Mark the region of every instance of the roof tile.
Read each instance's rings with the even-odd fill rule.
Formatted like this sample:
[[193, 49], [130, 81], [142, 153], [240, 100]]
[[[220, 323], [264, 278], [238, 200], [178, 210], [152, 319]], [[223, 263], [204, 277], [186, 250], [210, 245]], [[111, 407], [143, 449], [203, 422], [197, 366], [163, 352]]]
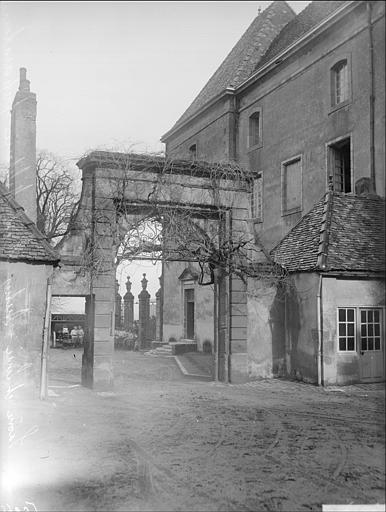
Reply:
[[[328, 228], [325, 271], [348, 271], [385, 272], [385, 200], [377, 196], [356, 196], [333, 193], [331, 199], [331, 218]], [[274, 260], [292, 272], [318, 270], [318, 256], [320, 244], [320, 232], [322, 228], [325, 196], [299, 222], [281, 241], [271, 252]]]
[[345, 3], [345, 0], [337, 1], [324, 1], [316, 0], [311, 3], [286, 25], [276, 37], [264, 55], [258, 63], [256, 67], [257, 69], [272, 59], [323, 20]]
[[60, 260], [58, 255], [47, 242], [42, 234], [24, 212], [24, 209], [12, 198], [10, 193], [4, 186], [0, 184], [0, 259], [48, 263], [56, 263]]
[[175, 128], [184, 121], [193, 115], [208, 102], [229, 87], [237, 87], [251, 75], [259, 61], [266, 51], [274, 38], [279, 32], [295, 15], [293, 11], [285, 1], [275, 1], [256, 17], [252, 23], [192, 103], [175, 124]]

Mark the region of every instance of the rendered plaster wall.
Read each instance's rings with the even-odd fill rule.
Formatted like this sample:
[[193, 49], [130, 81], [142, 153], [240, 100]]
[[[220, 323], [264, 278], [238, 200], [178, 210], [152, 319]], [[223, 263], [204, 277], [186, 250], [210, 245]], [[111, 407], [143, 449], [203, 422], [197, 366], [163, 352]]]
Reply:
[[284, 373], [285, 355], [284, 314], [283, 303], [275, 286], [256, 279], [250, 279], [248, 283], [247, 302], [248, 317], [247, 338], [248, 362], [248, 375], [251, 380], [262, 378], [270, 378]]
[[[376, 189], [377, 195], [385, 196], [385, 102], [385, 16], [374, 23], [373, 31], [374, 51], [374, 84], [375, 94], [374, 103], [375, 117], [374, 121], [375, 127], [375, 135], [374, 139], [375, 151], [375, 163]], [[374, 2], [374, 18], [380, 15], [380, 11], [385, 9], [383, 2]]]
[[[200, 286], [197, 282], [192, 280], [184, 281], [177, 279], [188, 265], [183, 262], [165, 262], [163, 270], [164, 293], [163, 312], [163, 337], [164, 341], [168, 341], [172, 340], [176, 341], [185, 338], [184, 315], [184, 289], [194, 289], [195, 303], [195, 336], [197, 343], [197, 350], [202, 351], [204, 341], [208, 340], [211, 344], [213, 349], [214, 328], [213, 307], [213, 286]], [[194, 269], [194, 264], [189, 266]]]
[[53, 273], [52, 292], [53, 295], [62, 296], [84, 296], [90, 294], [90, 281], [89, 276], [84, 273], [80, 272], [79, 267], [61, 264], [60, 267], [56, 268]]
[[[370, 177], [370, 172], [369, 63], [369, 45], [366, 7], [364, 3], [345, 18], [281, 64], [239, 95], [239, 134], [238, 154], [239, 162], [252, 170], [263, 172], [263, 192], [264, 214], [263, 223], [257, 225], [261, 239], [268, 249], [275, 245], [324, 194], [327, 186], [327, 145], [336, 139], [351, 136], [353, 184], [362, 177]], [[384, 187], [384, 18], [376, 21], [374, 26], [375, 70], [375, 106], [377, 193], [383, 195]], [[282, 162], [301, 155], [302, 167], [302, 212], [282, 216], [282, 180], [281, 176]], [[330, 70], [333, 65], [341, 59], [347, 59], [349, 67], [349, 77], [351, 88], [348, 102], [339, 108], [332, 108], [331, 103]], [[256, 111], [260, 111], [262, 120], [261, 145], [250, 149], [248, 145], [249, 117]], [[384, 13], [384, 2], [375, 2], [373, 19]]]
[[195, 328], [197, 340], [197, 347], [198, 351], [203, 351], [203, 342], [208, 341], [211, 343], [212, 351], [213, 353], [214, 345], [214, 295], [213, 286], [205, 286], [205, 287], [198, 285], [196, 289], [196, 302], [195, 306], [196, 326]]
[[163, 341], [178, 341], [183, 335], [183, 317], [181, 317], [181, 284], [177, 277], [184, 271], [185, 264], [181, 262], [165, 262], [163, 268], [163, 291], [164, 295], [163, 304]]
[[[351, 384], [360, 380], [359, 356], [359, 352], [338, 352], [337, 327], [337, 308], [342, 307], [385, 307], [384, 281], [380, 280], [336, 279], [338, 278], [323, 278], [322, 298], [323, 296], [323, 371], [325, 384]], [[383, 332], [383, 352], [378, 354], [377, 357], [384, 357], [384, 330]], [[357, 348], [360, 345], [357, 341]]]
[[19, 394], [36, 397], [39, 393], [42, 343], [46, 303], [47, 279], [52, 275], [53, 267], [49, 265], [18, 262], [11, 263], [0, 261], [0, 338], [3, 342], [3, 361], [5, 365], [6, 391], [16, 386], [21, 386], [14, 392], [15, 397]]
[[262, 280], [250, 279], [248, 286], [247, 302], [248, 312], [248, 335], [247, 339], [248, 353], [248, 373], [250, 379], [281, 377], [289, 376], [303, 381], [313, 383], [317, 382], [317, 335], [316, 296], [318, 288], [318, 276], [314, 274], [301, 274], [293, 276], [286, 294], [283, 288]]
[[318, 350], [318, 331], [317, 298], [319, 283], [319, 274], [311, 273], [294, 274], [290, 282], [289, 291], [286, 298], [285, 324], [286, 328], [286, 372], [287, 376], [309, 383], [317, 383], [318, 379], [318, 362], [317, 358]]

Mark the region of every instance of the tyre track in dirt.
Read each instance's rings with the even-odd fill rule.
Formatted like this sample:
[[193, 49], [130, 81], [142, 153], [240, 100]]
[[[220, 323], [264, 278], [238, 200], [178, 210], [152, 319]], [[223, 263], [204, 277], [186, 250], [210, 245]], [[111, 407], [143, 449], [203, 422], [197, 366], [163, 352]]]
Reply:
[[[324, 490], [323, 494], [329, 494], [332, 490], [338, 495], [342, 495], [342, 489], [348, 491], [349, 498], [360, 500], [364, 503], [368, 501], [368, 495], [361, 490], [355, 485], [351, 485], [341, 478], [339, 478], [347, 462], [349, 454], [349, 448], [339, 437], [335, 429], [328, 425], [302, 426], [297, 423], [293, 425], [288, 424], [288, 413], [286, 422], [281, 423], [287, 431], [287, 450], [283, 449], [282, 454], [272, 454], [278, 463], [289, 465], [295, 474], [306, 479], [308, 482], [312, 482], [319, 491]], [[321, 452], [325, 450], [324, 446], [328, 445], [328, 452], [320, 454], [313, 448], [323, 444]], [[307, 420], [309, 415], [305, 414]]]
[[[194, 495], [204, 499], [207, 505], [211, 503], [215, 506], [214, 510], [236, 510], [249, 511], [253, 510], [236, 501], [228, 498], [225, 500], [226, 508], [223, 508], [217, 497], [196, 488], [197, 484], [202, 484], [193, 478], [188, 484], [179, 474], [154, 460], [153, 456], [135, 441], [129, 438], [128, 443], [135, 454], [138, 461], [138, 488], [142, 497], [148, 500], [152, 496], [159, 500], [163, 501], [165, 497], [160, 496], [159, 492], [166, 494], [166, 503], [170, 503], [170, 498], [174, 499], [178, 504], [178, 499], [176, 496], [176, 483], [193, 493]], [[174, 510], [181, 510], [178, 507]]]
[[[355, 439], [361, 431], [371, 438], [379, 436], [382, 425], [380, 410], [376, 407], [363, 407], [355, 418], [346, 414], [340, 415], [340, 403], [317, 405], [313, 404], [310, 410], [291, 409], [291, 400], [282, 407], [270, 403], [269, 408], [251, 406], [249, 411], [250, 398], [243, 400], [240, 406], [209, 395], [205, 390], [193, 392], [182, 400], [174, 394], [175, 389], [171, 383], [173, 372], [163, 369], [159, 376], [161, 396], [168, 399], [156, 412], [165, 418], [154, 418], [154, 423], [160, 420], [156, 430], [160, 442], [146, 444], [146, 453], [137, 451], [139, 459], [145, 453], [140, 474], [144, 474], [143, 494], [146, 500], [160, 493], [166, 500], [179, 496], [180, 509], [190, 501], [188, 496], [203, 500], [209, 510], [288, 510], [284, 505], [288, 503], [306, 504], [306, 490], [303, 494], [303, 501], [299, 501], [298, 491], [293, 491], [286, 481], [304, 480], [306, 486], [311, 485], [321, 504], [327, 495], [345, 495], [352, 499], [367, 503], [369, 495], [356, 486], [357, 478], [347, 482], [342, 475], [349, 456], [349, 447], [344, 439], [355, 431]], [[179, 442], [186, 432], [183, 442], [189, 454], [188, 467], [182, 458], [171, 454], [171, 464], [176, 470], [157, 462], [158, 454], [162, 461], [171, 443]], [[261, 489], [273, 471], [272, 464], [281, 467], [280, 473], [284, 478], [284, 483], [278, 485], [279, 492]], [[232, 471], [227, 475], [232, 481], [228, 487], [222, 483], [213, 492], [206, 480], [208, 474], [221, 480], [221, 468], [232, 466]], [[321, 447], [330, 443], [328, 454], [323, 458], [319, 458]], [[238, 499], [232, 499], [232, 485], [237, 487]], [[326, 406], [332, 413], [326, 415]], [[219, 495], [223, 494], [220, 508]], [[343, 432], [343, 442], [339, 437]]]
[[[290, 410], [271, 406], [269, 410], [257, 409], [245, 419], [245, 407], [240, 410], [239, 417], [235, 416], [236, 407], [214, 402], [212, 396], [212, 400], [204, 398], [201, 402], [201, 407], [206, 403], [207, 407], [187, 414], [180, 411], [178, 420], [173, 427], [173, 432], [178, 438], [178, 431], [189, 429], [191, 440], [200, 439], [200, 443], [210, 442], [214, 443], [205, 456], [208, 461], [208, 473], [216, 467], [226, 464], [235, 467], [234, 476], [242, 469], [243, 458], [240, 454], [253, 457], [261, 466], [269, 468], [272, 462], [284, 466], [286, 471], [313, 483], [318, 493], [327, 494], [329, 489], [337, 495], [344, 488], [348, 496], [368, 502], [368, 495], [344, 480], [341, 476], [346, 464], [349, 451], [349, 447], [338, 438], [337, 431], [356, 420], [360, 430], [371, 431], [373, 437], [380, 429], [382, 422], [372, 422], [362, 416], [379, 415], [378, 409], [368, 409], [356, 418], [335, 416], [321, 413], [315, 406], [312, 411]], [[328, 464], [325, 459], [318, 459], [318, 453], [311, 446], [315, 444], [333, 444], [329, 451]], [[252, 479], [248, 474], [244, 477], [243, 492], [247, 496], [250, 489], [258, 480], [255, 474]], [[296, 500], [298, 495], [287, 490], [287, 495], [279, 498]], [[202, 450], [191, 454], [192, 461], [202, 458]], [[250, 500], [246, 497], [245, 503], [250, 507]], [[228, 453], [234, 445], [233, 456]], [[294, 424], [292, 429], [288, 427], [287, 422]], [[216, 434], [218, 439], [210, 441]], [[286, 475], [291, 482], [293, 477]], [[213, 425], [217, 427], [213, 433]], [[306, 427], [300, 424], [306, 422]], [[293, 428], [297, 434], [295, 438]], [[292, 452], [288, 452], [292, 445]], [[204, 427], [207, 421], [206, 432]]]

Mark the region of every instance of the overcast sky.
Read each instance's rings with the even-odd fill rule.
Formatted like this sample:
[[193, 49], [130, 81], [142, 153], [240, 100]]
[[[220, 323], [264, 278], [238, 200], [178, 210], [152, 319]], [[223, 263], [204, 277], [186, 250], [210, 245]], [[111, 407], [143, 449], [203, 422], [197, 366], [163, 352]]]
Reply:
[[[76, 162], [86, 151], [99, 148], [124, 150], [132, 145], [139, 151], [158, 151], [164, 149], [159, 139], [176, 121], [186, 109], [257, 15], [259, 7], [263, 10], [272, 2], [220, 2], [113, 2], [67, 2], [1, 1], [0, 6], [0, 102], [1, 112], [0, 163], [9, 162], [10, 109], [19, 82], [19, 67], [27, 67], [27, 77], [31, 82], [31, 90], [37, 94], [38, 107], [37, 122], [37, 146]], [[295, 12], [300, 12], [310, 1], [289, 1]]]
[[[38, 102], [37, 135], [38, 146], [68, 158], [77, 158], [87, 150], [101, 146], [112, 147], [140, 144], [142, 150], [158, 151], [164, 148], [159, 139], [174, 123], [192, 101], [256, 16], [259, 8], [265, 9], [271, 2], [86, 2], [29, 2], [2, 1], [1, 6], [1, 66], [2, 80], [1, 112], [2, 154], [9, 154], [9, 110], [18, 85], [19, 67], [26, 67], [32, 91], [36, 93]], [[297, 13], [310, 2], [290, 1], [291, 6]]]

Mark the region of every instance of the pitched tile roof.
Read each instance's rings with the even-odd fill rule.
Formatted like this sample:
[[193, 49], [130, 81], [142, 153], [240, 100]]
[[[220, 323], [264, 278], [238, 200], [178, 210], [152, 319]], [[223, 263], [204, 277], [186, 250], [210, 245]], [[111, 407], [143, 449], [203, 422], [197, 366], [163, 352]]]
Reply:
[[257, 69], [272, 59], [323, 20], [345, 3], [345, 0], [341, 1], [320, 1], [316, 0], [311, 3], [285, 26], [275, 38], [264, 55], [258, 63], [256, 67]]
[[0, 260], [23, 261], [34, 263], [39, 262], [47, 264], [56, 264], [59, 260], [59, 256], [51, 247], [45, 239], [43, 235], [25, 213], [23, 208], [12, 198], [10, 193], [4, 186], [0, 184]]
[[229, 87], [235, 88], [239, 85], [251, 75], [259, 61], [266, 51], [273, 39], [279, 32], [295, 15], [293, 11], [285, 1], [275, 1], [256, 17], [247, 30], [228, 55], [220, 66], [185, 112], [174, 125], [176, 127], [194, 114], [209, 101]]
[[176, 128], [195, 114], [210, 101], [228, 88], [236, 88], [246, 80], [263, 65], [269, 61], [344, 4], [348, 0], [328, 1], [315, 0], [297, 15], [285, 1], [275, 1], [271, 4], [262, 13], [258, 15], [192, 103], [175, 124], [171, 130]]
[[[291, 272], [319, 270], [333, 271], [385, 272], [385, 200], [376, 196], [356, 196], [333, 193], [327, 193], [299, 222], [281, 241], [271, 252], [273, 259]], [[323, 267], [320, 257], [324, 253]]]

